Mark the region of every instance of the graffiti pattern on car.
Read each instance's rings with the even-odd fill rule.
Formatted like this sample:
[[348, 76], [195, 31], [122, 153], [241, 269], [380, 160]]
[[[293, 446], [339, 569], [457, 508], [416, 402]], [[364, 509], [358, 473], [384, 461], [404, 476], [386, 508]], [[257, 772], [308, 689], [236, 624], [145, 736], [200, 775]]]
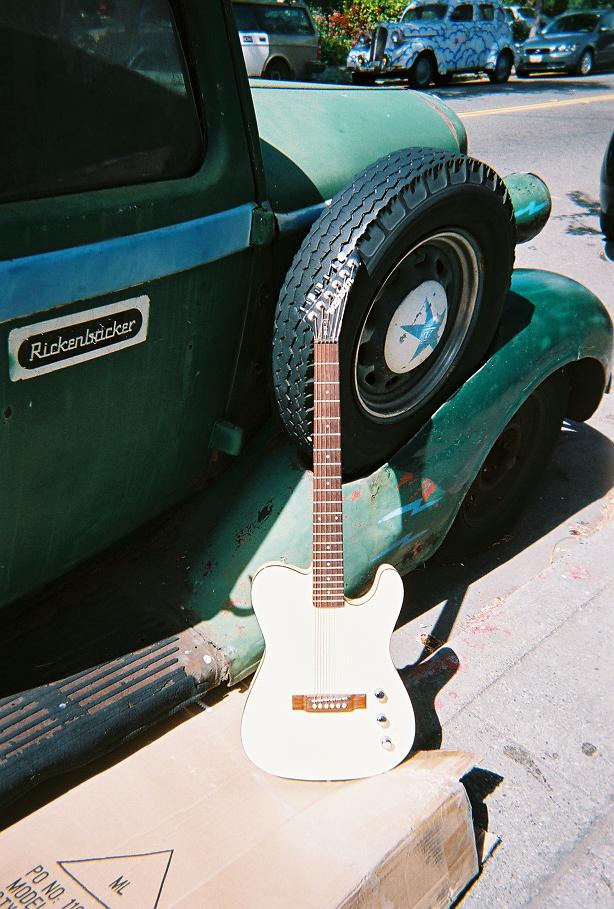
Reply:
[[501, 52], [508, 49], [513, 60], [513, 39], [499, 2], [465, 3], [457, 0], [447, 3], [420, 0], [406, 7], [399, 22], [384, 22], [377, 27], [372, 36], [362, 35], [359, 40], [350, 50], [347, 60], [347, 67], [356, 72], [383, 74], [408, 72], [421, 54], [428, 53], [433, 56], [439, 74], [493, 69]]

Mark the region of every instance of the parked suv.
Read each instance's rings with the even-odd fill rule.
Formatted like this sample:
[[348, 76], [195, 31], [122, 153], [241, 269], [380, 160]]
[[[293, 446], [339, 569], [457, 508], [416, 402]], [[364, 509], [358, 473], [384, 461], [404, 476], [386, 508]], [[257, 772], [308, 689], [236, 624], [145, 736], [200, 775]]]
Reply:
[[233, 7], [248, 76], [269, 78], [279, 80], [302, 79], [323, 68], [319, 61], [319, 35], [306, 4], [299, 2], [268, 2], [261, 0], [249, 0], [249, 2], [234, 2]]
[[501, 4], [493, 1], [475, 3], [453, 0], [449, 2], [435, 2], [421, 0], [409, 4], [404, 10], [399, 22], [384, 22], [378, 25], [372, 35], [363, 35], [351, 49], [346, 62], [355, 82], [365, 84], [385, 76], [407, 77], [415, 88], [426, 88], [430, 83], [445, 84], [450, 81], [454, 73], [485, 71], [493, 82], [505, 82], [509, 77], [514, 61], [513, 38]]

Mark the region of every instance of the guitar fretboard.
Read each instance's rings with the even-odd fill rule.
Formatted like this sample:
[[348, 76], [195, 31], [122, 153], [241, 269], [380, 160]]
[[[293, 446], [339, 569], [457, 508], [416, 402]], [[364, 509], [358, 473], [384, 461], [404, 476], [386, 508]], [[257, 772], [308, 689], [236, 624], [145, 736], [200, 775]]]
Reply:
[[314, 345], [314, 415], [313, 438], [313, 606], [327, 608], [344, 606], [341, 456], [338, 343], [316, 341]]

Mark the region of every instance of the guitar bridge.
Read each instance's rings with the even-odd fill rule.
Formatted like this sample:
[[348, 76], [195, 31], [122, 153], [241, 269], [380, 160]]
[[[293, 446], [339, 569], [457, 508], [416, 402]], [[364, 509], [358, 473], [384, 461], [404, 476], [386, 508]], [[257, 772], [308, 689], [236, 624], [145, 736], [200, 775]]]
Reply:
[[367, 696], [364, 694], [345, 694], [341, 695], [329, 694], [316, 694], [312, 695], [292, 695], [292, 709], [316, 713], [349, 712], [358, 709], [365, 709]]

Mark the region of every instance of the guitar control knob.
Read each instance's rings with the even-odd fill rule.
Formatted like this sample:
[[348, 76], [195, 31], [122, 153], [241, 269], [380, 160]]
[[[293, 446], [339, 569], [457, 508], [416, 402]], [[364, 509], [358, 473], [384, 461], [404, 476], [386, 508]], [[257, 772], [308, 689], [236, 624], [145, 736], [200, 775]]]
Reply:
[[378, 714], [376, 718], [376, 719], [378, 723], [379, 724], [384, 727], [388, 727], [389, 726], [389, 722], [387, 718], [384, 714]]
[[392, 740], [388, 737], [381, 737], [381, 744], [384, 749], [388, 751], [392, 751], [394, 747]]
[[374, 695], [380, 702], [384, 702], [387, 701], [387, 697], [385, 692], [381, 689], [377, 689], [374, 691]]

